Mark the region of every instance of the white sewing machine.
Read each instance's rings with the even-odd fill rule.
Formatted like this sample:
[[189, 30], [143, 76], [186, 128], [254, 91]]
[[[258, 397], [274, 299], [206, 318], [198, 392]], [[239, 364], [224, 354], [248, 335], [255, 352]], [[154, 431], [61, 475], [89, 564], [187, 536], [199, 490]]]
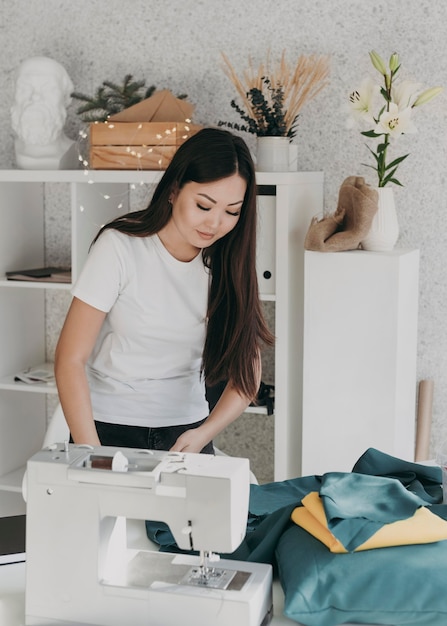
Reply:
[[[271, 565], [227, 560], [214, 561], [213, 552], [232, 553], [245, 537], [249, 495], [249, 463], [247, 459], [222, 456], [172, 453], [105, 447], [94, 448], [64, 443], [41, 450], [29, 460], [27, 469], [26, 604], [26, 626], [87, 624], [91, 626], [236, 626], [264, 626], [270, 622], [272, 612]], [[127, 541], [126, 520], [158, 520], [168, 523], [179, 548], [200, 551], [200, 556], [180, 555], [130, 547]]]

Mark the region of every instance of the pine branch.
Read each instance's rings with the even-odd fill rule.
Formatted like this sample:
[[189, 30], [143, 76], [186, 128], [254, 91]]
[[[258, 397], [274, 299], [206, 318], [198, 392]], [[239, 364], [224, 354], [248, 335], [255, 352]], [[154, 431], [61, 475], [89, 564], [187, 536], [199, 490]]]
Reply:
[[[84, 122], [105, 121], [111, 116], [140, 102], [152, 96], [156, 89], [153, 84], [145, 89], [146, 81], [142, 80], [138, 81], [133, 80], [132, 74], [126, 74], [121, 85], [113, 81], [105, 80], [92, 97], [79, 92], [72, 92], [71, 97], [85, 103], [77, 109], [77, 113]], [[176, 97], [180, 99], [187, 99], [187, 94], [182, 94]]]

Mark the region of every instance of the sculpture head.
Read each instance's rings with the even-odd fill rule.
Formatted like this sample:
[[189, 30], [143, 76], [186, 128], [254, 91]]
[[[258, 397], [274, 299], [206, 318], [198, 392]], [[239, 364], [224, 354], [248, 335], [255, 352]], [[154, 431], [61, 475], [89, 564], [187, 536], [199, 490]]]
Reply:
[[27, 152], [27, 146], [43, 147], [56, 143], [63, 133], [63, 129], [66, 118], [66, 108], [71, 100], [70, 94], [73, 90], [73, 83], [62, 65], [52, 59], [45, 57], [33, 57], [24, 61], [19, 67], [16, 83], [14, 104], [11, 109], [11, 115], [12, 127], [17, 137], [22, 143], [22, 152]]

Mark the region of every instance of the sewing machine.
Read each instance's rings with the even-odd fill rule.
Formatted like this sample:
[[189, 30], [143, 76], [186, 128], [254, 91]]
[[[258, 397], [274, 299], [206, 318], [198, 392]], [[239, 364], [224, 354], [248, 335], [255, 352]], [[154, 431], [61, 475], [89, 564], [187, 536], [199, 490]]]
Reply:
[[[26, 626], [86, 624], [90, 626], [236, 626], [264, 626], [270, 622], [272, 613], [272, 574], [270, 565], [216, 558], [215, 552], [230, 554], [239, 546], [245, 535], [249, 500], [249, 460], [234, 457], [83, 446], [65, 443], [51, 446], [40, 451], [29, 460], [27, 468], [26, 605]], [[129, 546], [127, 527], [131, 520], [159, 520], [168, 524], [180, 549], [198, 551], [199, 555], [164, 553]]]

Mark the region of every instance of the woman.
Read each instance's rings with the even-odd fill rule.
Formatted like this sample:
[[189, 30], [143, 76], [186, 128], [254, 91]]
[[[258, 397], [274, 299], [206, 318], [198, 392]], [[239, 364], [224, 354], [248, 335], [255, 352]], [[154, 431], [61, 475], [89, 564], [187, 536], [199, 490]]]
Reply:
[[[260, 349], [263, 343], [272, 344], [273, 338], [262, 316], [255, 266], [256, 242], [256, 186], [253, 162], [244, 140], [227, 131], [208, 128], [198, 132], [178, 149], [157, 187], [147, 209], [123, 215], [102, 228], [95, 239], [83, 270], [73, 289], [73, 299], [56, 348], [55, 371], [60, 400], [74, 442], [179, 451], [213, 453], [212, 439], [240, 415], [255, 396], [260, 382]], [[219, 400], [210, 413], [205, 397], [205, 383], [213, 385], [224, 380], [228, 381]]]

